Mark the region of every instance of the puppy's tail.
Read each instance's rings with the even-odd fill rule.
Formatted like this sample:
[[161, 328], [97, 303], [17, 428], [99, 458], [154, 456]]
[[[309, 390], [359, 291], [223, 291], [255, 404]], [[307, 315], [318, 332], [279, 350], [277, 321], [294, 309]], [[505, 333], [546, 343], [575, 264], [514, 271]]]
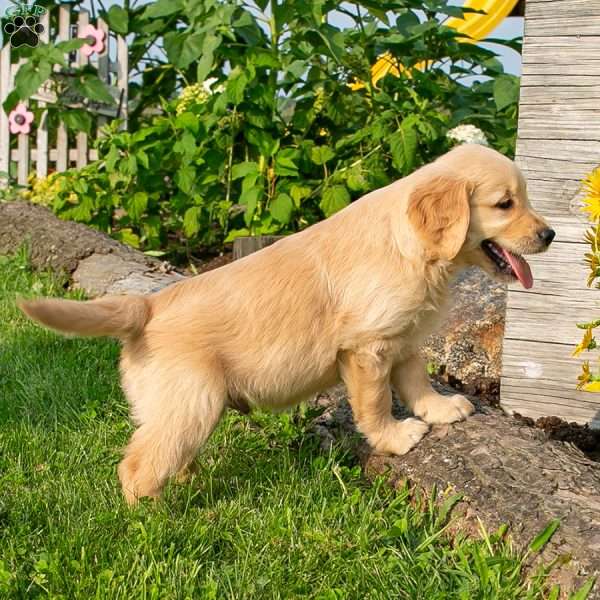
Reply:
[[143, 296], [108, 296], [103, 298], [87, 301], [76, 301], [50, 298], [33, 300], [18, 299], [17, 303], [23, 312], [32, 319], [50, 328], [61, 332], [85, 336], [107, 336], [119, 338], [123, 340], [131, 339], [141, 334], [150, 317], [151, 312], [150, 302]]

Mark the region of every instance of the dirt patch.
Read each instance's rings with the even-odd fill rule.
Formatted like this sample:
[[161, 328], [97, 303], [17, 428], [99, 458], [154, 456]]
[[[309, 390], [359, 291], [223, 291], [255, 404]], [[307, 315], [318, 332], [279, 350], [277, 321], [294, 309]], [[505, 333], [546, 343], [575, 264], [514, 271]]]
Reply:
[[567, 422], [555, 416], [543, 417], [535, 419], [515, 413], [513, 415], [516, 420], [530, 427], [541, 429], [545, 434], [547, 439], [570, 443], [578, 448], [585, 453], [588, 458], [600, 462], [600, 430], [591, 430], [587, 424], [583, 425], [573, 422]]
[[190, 262], [192, 267], [188, 267], [185, 271], [186, 274], [191, 276], [200, 274], [226, 265], [233, 261], [233, 256], [230, 249], [225, 252], [218, 255], [204, 254], [196, 256], [192, 256]]

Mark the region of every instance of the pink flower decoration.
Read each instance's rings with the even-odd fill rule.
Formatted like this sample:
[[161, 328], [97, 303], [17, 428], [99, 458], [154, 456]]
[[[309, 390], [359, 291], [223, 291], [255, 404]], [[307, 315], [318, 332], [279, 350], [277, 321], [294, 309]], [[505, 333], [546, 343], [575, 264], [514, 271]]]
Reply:
[[102, 29], [94, 27], [93, 25], [87, 25], [79, 32], [78, 37], [86, 39], [87, 43], [82, 46], [80, 50], [84, 56], [88, 57], [95, 52], [99, 54], [104, 50], [104, 41], [105, 33]]
[[28, 134], [30, 131], [30, 125], [34, 117], [33, 113], [27, 110], [27, 106], [21, 102], [11, 112], [8, 117], [10, 126], [10, 132], [14, 134]]

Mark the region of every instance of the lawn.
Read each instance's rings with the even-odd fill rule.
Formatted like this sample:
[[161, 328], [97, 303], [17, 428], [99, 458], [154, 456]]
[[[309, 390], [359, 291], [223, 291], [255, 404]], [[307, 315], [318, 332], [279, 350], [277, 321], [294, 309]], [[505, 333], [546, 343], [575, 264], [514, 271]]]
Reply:
[[0, 598], [182, 598], [349, 598], [496, 599], [544, 597], [542, 576], [524, 575], [523, 559], [499, 533], [474, 540], [446, 533], [453, 498], [441, 498], [437, 505], [404, 489], [394, 490], [381, 479], [368, 482], [352, 456], [338, 447], [326, 452], [305, 429], [310, 416], [304, 411], [280, 415], [254, 414], [250, 418], [229, 414], [198, 458], [198, 472], [188, 483], [168, 485], [163, 502], [144, 501], [134, 510], [127, 509], [121, 497], [115, 469], [131, 430], [117, 375], [118, 343], [105, 340], [66, 339], [26, 321], [14, 306], [15, 294], [61, 295], [63, 286], [51, 276], [31, 274], [24, 253], [0, 260]]

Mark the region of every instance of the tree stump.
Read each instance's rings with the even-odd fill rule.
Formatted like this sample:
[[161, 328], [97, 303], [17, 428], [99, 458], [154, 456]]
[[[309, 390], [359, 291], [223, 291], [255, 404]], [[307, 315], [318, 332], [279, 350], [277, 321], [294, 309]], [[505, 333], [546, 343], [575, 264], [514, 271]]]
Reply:
[[240, 237], [234, 240], [233, 247], [233, 259], [236, 260], [262, 249], [270, 245], [283, 238], [285, 236], [243, 236], [245, 237]]

